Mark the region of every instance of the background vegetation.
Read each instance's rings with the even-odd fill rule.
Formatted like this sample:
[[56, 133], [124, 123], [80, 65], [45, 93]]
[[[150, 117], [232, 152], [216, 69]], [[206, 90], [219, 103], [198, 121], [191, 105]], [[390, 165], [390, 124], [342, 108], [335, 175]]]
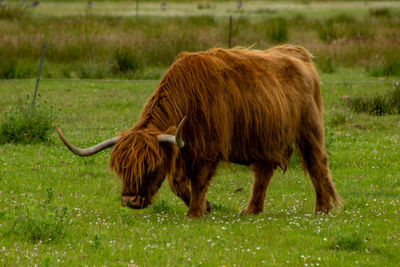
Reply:
[[[71, 5], [82, 12], [75, 14], [67, 8], [62, 14], [54, 3], [43, 4], [34, 9], [30, 7], [15, 5], [0, 7], [0, 56], [5, 64], [0, 64], [0, 78], [30, 78], [35, 77], [43, 43], [47, 42], [46, 62], [44, 66], [43, 77], [50, 78], [101, 78], [158, 79], [175, 58], [180, 51], [195, 51], [228, 45], [228, 15], [233, 13], [232, 44], [247, 47], [252, 45], [256, 48], [265, 49], [276, 44], [288, 42], [305, 46], [315, 55], [316, 62], [323, 72], [333, 72], [342, 67], [356, 67], [364, 69], [373, 76], [391, 76], [400, 74], [400, 32], [397, 27], [400, 23], [400, 5], [393, 8], [358, 3], [359, 10], [338, 9], [339, 4], [332, 7], [317, 7], [309, 8], [312, 4], [297, 4], [296, 8], [265, 5], [256, 2], [253, 6], [249, 4], [241, 9], [222, 3], [220, 7], [213, 4], [202, 13], [196, 13], [200, 8], [188, 4], [186, 14], [193, 12], [194, 16], [173, 16], [173, 11], [160, 12], [158, 3], [143, 8], [145, 12], [158, 12], [159, 15], [142, 15], [136, 18], [134, 7], [128, 6], [131, 13], [116, 16], [106, 4], [94, 3], [98, 8], [88, 9], [84, 6]], [[315, 9], [322, 12], [308, 13]]]

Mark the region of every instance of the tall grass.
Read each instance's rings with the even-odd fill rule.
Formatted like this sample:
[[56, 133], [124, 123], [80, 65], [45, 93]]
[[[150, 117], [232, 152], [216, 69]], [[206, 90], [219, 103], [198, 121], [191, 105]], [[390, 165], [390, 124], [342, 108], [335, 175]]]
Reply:
[[[134, 18], [103, 16], [95, 16], [89, 15], [58, 18], [54, 17], [41, 18], [33, 17], [27, 22], [23, 20], [2, 20], [0, 27], [0, 57], [5, 63], [0, 65], [0, 78], [21, 78], [34, 77], [36, 74], [43, 42], [47, 41], [46, 62], [43, 71], [43, 77], [107, 78], [105, 77], [136, 78], [148, 77], [151, 69], [166, 69], [181, 51], [195, 51], [208, 49], [214, 47], [226, 47], [228, 43], [228, 20], [207, 16], [190, 17]], [[364, 66], [374, 76], [389, 75], [399, 75], [397, 40], [400, 36], [397, 26], [400, 20], [397, 16], [375, 15], [380, 13], [375, 12], [356, 19], [348, 15], [340, 15], [317, 21], [311, 18], [295, 15], [293, 17], [273, 16], [266, 19], [254, 19], [242, 16], [233, 18], [232, 41], [233, 46], [248, 46], [255, 45], [255, 48], [265, 49], [277, 44], [287, 42], [300, 44], [306, 47], [321, 60], [317, 63], [324, 72], [330, 73], [340, 66]], [[162, 72], [158, 70], [152, 77], [158, 78]]]

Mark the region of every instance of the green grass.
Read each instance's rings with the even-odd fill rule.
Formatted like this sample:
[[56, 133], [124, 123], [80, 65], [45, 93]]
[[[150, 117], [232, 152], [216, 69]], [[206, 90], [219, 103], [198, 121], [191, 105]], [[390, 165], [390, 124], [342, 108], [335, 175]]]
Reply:
[[[120, 183], [108, 169], [109, 150], [88, 158], [80, 158], [68, 152], [54, 132], [47, 143], [26, 145], [16, 144], [0, 144], [0, 265], [115, 265], [162, 266], [166, 265], [245, 266], [267, 265], [292, 266], [355, 266], [394, 266], [400, 261], [400, 226], [398, 222], [400, 206], [400, 125], [399, 115], [376, 116], [354, 113], [347, 107], [344, 97], [371, 95], [391, 89], [391, 84], [377, 80], [373, 83], [350, 83], [345, 81], [371, 79], [363, 71], [353, 69], [322, 75], [325, 110], [326, 142], [329, 154], [332, 176], [342, 200], [342, 208], [325, 216], [312, 215], [315, 197], [311, 183], [304, 175], [297, 158], [293, 158], [291, 166], [284, 175], [277, 170], [268, 190], [263, 215], [242, 217], [238, 215], [249, 199], [252, 177], [248, 168], [236, 165], [221, 164], [207, 195], [213, 206], [211, 214], [200, 220], [185, 219], [187, 208], [170, 190], [165, 182], [150, 208], [142, 210], [131, 210], [120, 206]], [[129, 128], [134, 124], [145, 101], [156, 86], [156, 82], [102, 82], [42, 81], [39, 91], [48, 104], [61, 109], [61, 113], [56, 122], [74, 144], [88, 146], [115, 135], [118, 131]], [[34, 80], [4, 81], [0, 83], [0, 113], [6, 112], [34, 88]]]

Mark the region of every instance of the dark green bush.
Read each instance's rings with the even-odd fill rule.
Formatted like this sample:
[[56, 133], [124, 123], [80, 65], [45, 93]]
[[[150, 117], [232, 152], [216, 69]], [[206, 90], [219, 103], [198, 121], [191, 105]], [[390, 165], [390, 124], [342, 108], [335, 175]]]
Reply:
[[21, 211], [18, 211], [19, 214], [16, 214], [15, 218], [8, 232], [9, 234], [13, 234], [23, 238], [27, 238], [34, 242], [40, 242], [47, 243], [56, 241], [62, 238], [65, 234], [65, 227], [67, 223], [66, 219], [69, 213], [67, 207], [64, 207], [58, 210], [52, 212], [47, 209], [39, 209], [25, 208]]
[[369, 11], [369, 15], [375, 17], [391, 17], [391, 11], [387, 8], [373, 8], [375, 9], [370, 9]]
[[265, 30], [264, 31], [265, 34], [268, 40], [272, 42], [278, 43], [285, 42], [288, 40], [288, 26], [287, 21], [285, 18], [279, 17], [275, 17], [277, 18], [272, 18], [264, 21], [263, 26]]
[[115, 64], [115, 71], [124, 73], [129, 72], [134, 73], [139, 70], [143, 68], [143, 66], [139, 58], [133, 53], [132, 49], [120, 49], [115, 52], [114, 57], [116, 63]]
[[13, 20], [19, 20], [23, 19], [25, 20], [29, 18], [30, 18], [31, 14], [29, 7], [21, 5], [4, 5], [0, 6], [0, 19]]
[[367, 113], [369, 114], [380, 115], [390, 113], [390, 108], [389, 101], [383, 96], [382, 96], [376, 95], [378, 96], [368, 97], [360, 97], [350, 98], [349, 101], [349, 105], [351, 109], [357, 112]]
[[20, 143], [25, 144], [32, 143], [36, 143], [48, 141], [49, 132], [53, 130], [53, 126], [52, 124], [56, 117], [53, 108], [49, 108], [45, 104], [33, 106], [29, 103], [25, 103], [14, 107], [10, 110], [5, 112], [3, 118], [0, 123], [0, 144], [9, 143]]
[[348, 98], [348, 105], [353, 111], [362, 113], [366, 113], [375, 115], [394, 114], [400, 114], [400, 87], [399, 83], [395, 83], [391, 91], [384, 95], [377, 95], [369, 97], [364, 96], [360, 97]]
[[16, 59], [5, 59], [0, 65], [0, 78], [3, 79], [12, 79], [16, 78], [17, 67], [17, 63]]

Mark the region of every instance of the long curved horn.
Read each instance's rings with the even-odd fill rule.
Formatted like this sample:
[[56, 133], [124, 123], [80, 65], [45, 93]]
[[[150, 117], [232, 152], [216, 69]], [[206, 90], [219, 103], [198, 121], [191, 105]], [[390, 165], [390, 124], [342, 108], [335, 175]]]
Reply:
[[185, 121], [187, 117], [185, 116], [181, 121], [178, 126], [176, 132], [176, 136], [168, 134], [161, 134], [157, 136], [158, 139], [160, 143], [167, 142], [167, 143], [171, 143], [176, 145], [180, 148], [183, 148], [184, 146], [184, 142], [182, 136], [182, 129]]
[[119, 137], [115, 137], [104, 141], [94, 146], [88, 148], [82, 149], [77, 147], [73, 145], [65, 138], [60, 129], [56, 126], [55, 126], [58, 134], [60, 138], [68, 149], [77, 155], [82, 156], [89, 156], [101, 151], [108, 147], [115, 145], [115, 144], [119, 139]]

